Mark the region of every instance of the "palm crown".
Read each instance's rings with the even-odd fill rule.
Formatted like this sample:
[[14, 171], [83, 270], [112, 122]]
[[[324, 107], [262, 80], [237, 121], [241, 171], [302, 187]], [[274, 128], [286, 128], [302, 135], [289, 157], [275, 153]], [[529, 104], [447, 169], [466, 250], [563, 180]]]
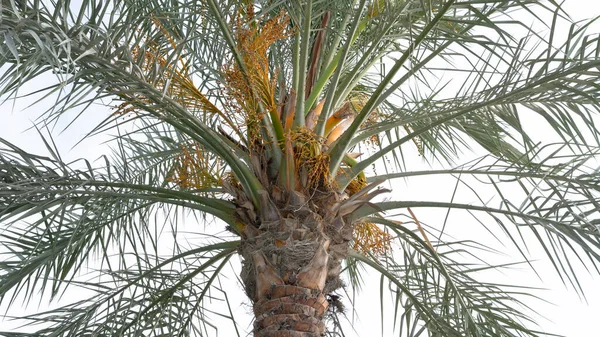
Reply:
[[[236, 252], [242, 259], [240, 279], [254, 311], [254, 336], [314, 336], [339, 334], [337, 291], [360, 288], [361, 266], [378, 271], [394, 296], [394, 327], [406, 336], [538, 336], [520, 309], [519, 290], [475, 280], [474, 272], [499, 267], [492, 264], [474, 265], [461, 259], [459, 253], [477, 254], [485, 246], [446, 237], [442, 226], [423, 227], [411, 209], [420, 207], [462, 210], [478, 217], [488, 213], [527, 260], [524, 227], [533, 233], [560, 275], [577, 287], [577, 278], [568, 254], [594, 267], [598, 260], [598, 172], [589, 166], [597, 156], [598, 130], [593, 121], [599, 105], [599, 38], [585, 35], [586, 24], [572, 25], [563, 43], [556, 43], [557, 23], [567, 14], [553, 1], [460, 0], [320, 1], [134, 1], [70, 2], [2, 1], [1, 92], [5, 97], [19, 97], [26, 83], [52, 71], [59, 80], [36, 94], [57, 96], [57, 104], [43, 115], [42, 123], [52, 123], [74, 108], [84, 115], [91, 103], [112, 101], [112, 111], [91, 134], [116, 131], [114, 156], [99, 164], [64, 162], [54, 150], [49, 157], [27, 153], [3, 138], [0, 156], [0, 211], [4, 259], [0, 264], [0, 299], [12, 303], [20, 294], [29, 297], [40, 287], [55, 296], [68, 287], [84, 287], [95, 296], [26, 318], [41, 325], [36, 334], [47, 336], [204, 335], [211, 322], [210, 301], [219, 285], [219, 274]], [[438, 174], [474, 184], [490, 184], [501, 199], [496, 204], [422, 201], [380, 201], [385, 180]], [[203, 221], [218, 219], [228, 230], [191, 248], [180, 238], [186, 233], [177, 222], [191, 212]], [[524, 131], [523, 114], [541, 115], [558, 137], [555, 144], [540, 144]], [[446, 169], [411, 172], [409, 163], [420, 157], [445, 163]], [[539, 23], [552, 17], [546, 35], [510, 17], [517, 10]], [[175, 238], [167, 254], [159, 243], [161, 220], [169, 222]], [[458, 166], [463, 148], [478, 146], [487, 154], [478, 160]], [[521, 201], [510, 200], [503, 194], [507, 185], [516, 185], [525, 192]], [[413, 224], [400, 222], [393, 212], [407, 213]], [[440, 79], [450, 71], [460, 75], [448, 83]], [[101, 268], [88, 267], [88, 262], [99, 256]], [[97, 277], [81, 279], [81, 271], [91, 272]]]

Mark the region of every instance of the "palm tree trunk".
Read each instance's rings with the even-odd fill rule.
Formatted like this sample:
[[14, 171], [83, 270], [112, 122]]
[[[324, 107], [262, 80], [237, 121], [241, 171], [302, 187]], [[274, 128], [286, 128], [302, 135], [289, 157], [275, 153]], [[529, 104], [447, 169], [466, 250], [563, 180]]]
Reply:
[[328, 184], [324, 183], [325, 178], [318, 176], [312, 177], [318, 184], [308, 184], [308, 170], [301, 168], [298, 173], [299, 181], [305, 192], [287, 191], [270, 180], [267, 173], [261, 173], [267, 161], [258, 159], [254, 170], [264, 186], [270, 186], [267, 190], [259, 191], [261, 209], [255, 209], [238, 184], [225, 182], [224, 186], [234, 198], [237, 216], [242, 226], [238, 229], [242, 238], [239, 250], [242, 261], [241, 277], [247, 296], [251, 299], [255, 316], [254, 337], [299, 337], [322, 336], [325, 332], [325, 317], [329, 304], [326, 296], [343, 286], [340, 276], [342, 262], [348, 255], [350, 242], [353, 238], [353, 229], [347, 208], [342, 206], [347, 198]]
[[278, 273], [276, 269], [282, 270], [285, 266], [273, 267], [265, 257], [264, 252], [256, 251], [252, 256], [255, 270], [256, 282], [256, 300], [254, 304], [255, 324], [255, 337], [299, 337], [320, 336], [325, 332], [324, 316], [328, 303], [323, 292], [327, 280], [329, 256], [327, 252], [330, 243], [326, 240], [323, 244], [319, 245], [312, 259], [296, 273], [288, 271], [283, 277]]
[[325, 325], [323, 320], [325, 312], [328, 306], [328, 302], [322, 292], [312, 289], [289, 285], [281, 285], [279, 286], [273, 286], [270, 293], [258, 301], [254, 305], [255, 320], [254, 327], [255, 331], [253, 336], [260, 337], [311, 337], [322, 336], [325, 330]]
[[255, 228], [245, 233], [250, 234], [241, 245], [240, 252], [243, 259], [241, 276], [248, 296], [252, 300], [255, 317], [254, 328], [254, 337], [303, 337], [322, 336], [325, 331], [325, 315], [329, 304], [325, 296], [343, 285], [339, 278], [341, 267], [341, 261], [347, 256], [351, 231], [350, 226], [346, 226], [341, 230], [334, 230], [336, 221], [329, 222], [329, 226], [324, 226], [325, 221], [322, 217], [311, 211], [305, 212], [299, 211], [275, 221], [264, 222], [257, 231]]

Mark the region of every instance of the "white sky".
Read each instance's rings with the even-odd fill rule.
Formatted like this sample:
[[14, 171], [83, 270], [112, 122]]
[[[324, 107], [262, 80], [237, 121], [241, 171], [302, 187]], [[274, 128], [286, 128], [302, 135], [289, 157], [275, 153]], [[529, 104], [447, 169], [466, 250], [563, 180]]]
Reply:
[[[566, 288], [547, 262], [538, 262], [537, 266], [543, 281], [538, 280], [534, 273], [524, 267], [507, 272], [504, 280], [498, 275], [498, 283], [507, 282], [524, 283], [531, 286], [543, 287], [550, 290], [537, 294], [553, 304], [534, 302], [534, 309], [549, 320], [540, 319], [539, 323], [543, 331], [556, 333], [571, 337], [599, 337], [598, 320], [600, 313], [600, 277], [588, 273], [583, 269], [579, 275], [579, 279], [586, 294], [588, 303], [581, 300], [574, 291]], [[0, 109], [0, 136], [14, 142], [26, 150], [34, 152], [44, 151], [44, 146], [34, 130], [24, 131], [32, 125], [32, 120], [36, 118], [39, 108], [21, 111], [23, 107], [18, 106], [13, 113], [11, 105], [5, 104]], [[94, 159], [102, 153], [107, 153], [106, 148], [99, 144], [107, 138], [96, 137], [84, 142], [73, 149], [70, 149], [83, 135], [81, 130], [89, 130], [89, 126], [94, 124], [104, 118], [105, 109], [98, 106], [74, 127], [69, 129], [55, 138], [64, 156], [71, 159], [83, 157]], [[355, 336], [380, 336], [379, 294], [379, 280], [375, 273], [369, 273], [370, 280], [357, 299], [358, 319], [354, 322]], [[411, 180], [407, 186], [403, 181], [394, 185], [415, 200], [429, 200], [433, 190], [440, 195], [450, 195], [455, 184], [429, 178]], [[565, 9], [576, 20], [600, 15], [600, 0], [565, 0]], [[414, 210], [421, 221], [425, 220], [431, 225], [443, 218], [445, 212], [436, 215], [420, 210]], [[248, 305], [237, 308], [236, 314], [246, 315], [246, 323], [241, 325], [242, 330], [247, 328], [250, 320]], [[232, 283], [227, 289], [231, 289], [230, 297], [244, 298], [241, 288]], [[538, 258], [542, 261], [547, 261], [541, 251], [533, 250], [532, 255], [534, 259]], [[0, 321], [0, 330], [10, 329], [15, 324]], [[387, 304], [385, 317], [391, 320], [393, 308]], [[467, 235], [474, 235], [478, 231], [467, 226]], [[227, 327], [223, 327], [219, 335], [228, 337]], [[389, 330], [385, 330], [384, 335], [389, 336], [395, 335]], [[346, 336], [354, 336], [350, 329], [346, 329]], [[595, 31], [600, 32], [600, 25], [596, 25]], [[450, 190], [445, 190], [439, 186], [445, 186]], [[230, 281], [235, 281], [233, 274]]]

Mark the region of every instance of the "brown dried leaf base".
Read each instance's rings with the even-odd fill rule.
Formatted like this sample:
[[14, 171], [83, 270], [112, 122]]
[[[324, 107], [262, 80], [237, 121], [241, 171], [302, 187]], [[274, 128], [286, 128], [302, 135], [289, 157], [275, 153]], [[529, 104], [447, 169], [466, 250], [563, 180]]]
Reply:
[[325, 325], [323, 321], [323, 316], [328, 307], [328, 303], [322, 292], [307, 288], [289, 285], [273, 286], [268, 296], [254, 304], [254, 311], [256, 319], [254, 326], [255, 330], [254, 337], [315, 337], [322, 336], [325, 330]]

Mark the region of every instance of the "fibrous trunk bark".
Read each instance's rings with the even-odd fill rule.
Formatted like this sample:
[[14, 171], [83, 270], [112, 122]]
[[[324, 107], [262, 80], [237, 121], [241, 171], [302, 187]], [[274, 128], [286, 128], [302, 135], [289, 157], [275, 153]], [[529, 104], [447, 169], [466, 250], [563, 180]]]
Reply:
[[328, 306], [328, 302], [322, 292], [316, 292], [312, 289], [288, 285], [273, 286], [273, 287], [268, 295], [254, 304], [255, 321], [254, 325], [255, 331], [254, 336], [261, 337], [312, 337], [321, 336], [325, 330], [325, 326], [323, 318]]
[[255, 337], [282, 337], [286, 336], [303, 337], [321, 336], [324, 332], [325, 326], [323, 319], [328, 303], [323, 292], [327, 277], [329, 256], [326, 251], [329, 245], [329, 240], [319, 246], [310, 262], [296, 273], [280, 276], [275, 268], [273, 268], [260, 250], [253, 253], [256, 283], [256, 300], [254, 304], [255, 322]]
[[258, 228], [247, 226], [240, 250], [243, 261], [241, 277], [248, 295], [253, 302], [253, 309], [255, 314], [254, 337], [305, 337], [322, 336], [325, 331], [325, 318], [329, 304], [326, 296], [342, 286], [339, 276], [341, 268], [341, 261], [348, 255], [348, 244], [352, 237], [352, 226], [345, 226], [343, 218], [337, 213], [330, 210], [324, 212], [322, 207], [326, 205], [335, 209], [339, 199], [334, 195], [330, 201], [320, 200], [320, 207], [310, 202], [296, 203], [292, 206], [275, 207], [272, 211], [263, 210], [262, 215], [271, 214], [267, 219], [263, 218]]

